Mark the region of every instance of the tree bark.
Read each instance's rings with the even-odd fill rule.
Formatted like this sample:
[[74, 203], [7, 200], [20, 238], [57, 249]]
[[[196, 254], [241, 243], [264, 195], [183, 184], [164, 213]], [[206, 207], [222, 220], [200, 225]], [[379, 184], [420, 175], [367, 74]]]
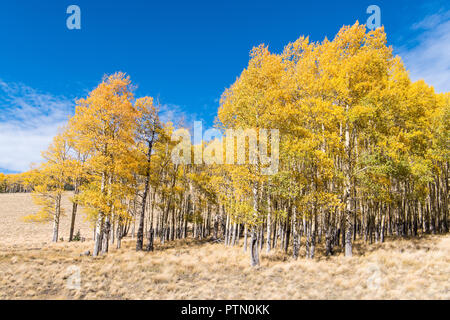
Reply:
[[53, 225], [53, 236], [52, 240], [53, 242], [57, 242], [58, 241], [59, 225], [60, 220], [61, 204], [61, 196], [59, 193], [56, 197], [55, 202], [55, 209]]
[[[254, 225], [256, 221], [253, 221], [253, 224], [251, 228], [251, 241], [250, 245], [251, 265], [253, 267], [258, 266], [260, 262], [259, 259], [259, 255], [258, 250], [259, 250], [257, 241], [256, 226]], [[255, 218], [256, 218], [258, 211], [258, 201], [259, 203], [258, 194], [259, 196], [258, 184], [259, 183], [255, 182], [253, 188], [253, 198], [254, 202], [253, 206]]]
[[267, 226], [267, 230], [266, 249], [267, 253], [269, 253], [271, 249], [271, 205], [270, 194], [268, 197], [268, 207]]
[[292, 224], [293, 240], [293, 258], [296, 259], [298, 258], [299, 249], [298, 230], [297, 213], [295, 205], [293, 208]]
[[[77, 200], [73, 201], [72, 211], [71, 222], [70, 228], [69, 241], [73, 241], [74, 230], [76, 217], [78, 205]], [[76, 196], [79, 192], [79, 185], [78, 181], [76, 181], [75, 186], [74, 195]]]

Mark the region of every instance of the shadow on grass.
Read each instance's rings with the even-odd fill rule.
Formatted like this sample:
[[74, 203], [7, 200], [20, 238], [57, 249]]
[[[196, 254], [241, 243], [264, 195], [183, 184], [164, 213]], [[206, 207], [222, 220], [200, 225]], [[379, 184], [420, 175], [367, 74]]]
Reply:
[[[417, 237], [409, 236], [405, 237], [389, 236], [385, 237], [384, 243], [378, 242], [379, 243], [367, 241], [366, 243], [363, 239], [358, 239], [352, 243], [353, 256], [364, 256], [375, 252], [381, 249], [396, 249], [402, 252], [406, 249], [413, 249], [417, 250], [424, 249], [427, 251], [431, 249], [433, 239], [440, 235], [420, 234]], [[286, 252], [278, 247], [267, 253], [266, 252], [265, 246], [261, 252], [261, 257], [270, 261], [277, 262], [281, 262], [292, 259], [293, 253], [292, 248], [289, 248], [287, 252]], [[341, 244], [337, 246], [333, 246], [332, 255], [327, 256], [324, 240], [319, 243], [316, 243], [314, 259], [317, 260], [327, 260], [344, 254], [345, 250]], [[305, 248], [306, 239], [302, 238], [300, 242], [299, 259], [306, 259], [306, 246]], [[403, 244], [399, 247], [399, 240]]]

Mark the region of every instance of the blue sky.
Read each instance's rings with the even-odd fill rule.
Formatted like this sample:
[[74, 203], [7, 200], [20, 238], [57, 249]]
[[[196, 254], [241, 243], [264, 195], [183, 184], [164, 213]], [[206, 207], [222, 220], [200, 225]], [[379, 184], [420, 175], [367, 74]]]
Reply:
[[[352, 24], [357, 20], [364, 24], [369, 16], [365, 9], [374, 3], [381, 8], [381, 19], [395, 52], [403, 57], [413, 79], [423, 78], [440, 92], [450, 91], [450, 6], [448, 1], [374, 1], [261, 1], [154, 1], [138, 0], [116, 1], [91, 0], [51, 1], [30, 1], [3, 1], [0, 5], [0, 39], [2, 46], [0, 53], [0, 172], [18, 172], [27, 170], [31, 162], [40, 161], [40, 151], [45, 149], [59, 126], [65, 123], [67, 116], [73, 113], [74, 100], [84, 96], [98, 84], [104, 74], [122, 71], [128, 73], [137, 87], [136, 96], [151, 95], [160, 99], [165, 117], [175, 119], [182, 116], [188, 121], [203, 120], [206, 127], [211, 125], [217, 110], [221, 93], [234, 82], [236, 78], [247, 65], [251, 48], [262, 43], [267, 44], [272, 52], [280, 52], [284, 45], [302, 35], [309, 35], [313, 41], [333, 38], [342, 25]], [[81, 8], [81, 30], [70, 30], [66, 28], [67, 7], [74, 4]]]

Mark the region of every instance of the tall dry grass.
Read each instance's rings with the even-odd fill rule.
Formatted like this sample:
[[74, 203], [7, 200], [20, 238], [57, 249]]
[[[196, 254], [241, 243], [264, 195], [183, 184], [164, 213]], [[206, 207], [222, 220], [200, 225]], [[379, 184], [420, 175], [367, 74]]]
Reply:
[[[84, 251], [93, 249], [92, 241], [71, 243], [65, 242], [51, 244], [48, 240], [51, 235], [51, 226], [23, 225], [19, 217], [30, 213], [32, 206], [26, 195], [0, 195], [0, 217], [2, 221], [0, 229], [0, 299], [254, 299], [450, 299], [450, 236], [429, 236], [419, 240], [389, 240], [385, 243], [369, 246], [357, 243], [355, 256], [347, 259], [341, 254], [327, 258], [320, 254], [313, 261], [300, 258], [296, 261], [276, 250], [268, 254], [263, 253], [260, 267], [256, 269], [249, 266], [249, 256], [239, 247], [225, 247], [219, 244], [190, 240], [177, 241], [163, 245], [157, 244], [155, 253], [134, 252], [134, 240], [126, 239], [121, 249], [112, 248], [108, 255], [95, 258], [79, 255]], [[91, 232], [87, 223], [79, 223], [80, 228], [87, 237]]]

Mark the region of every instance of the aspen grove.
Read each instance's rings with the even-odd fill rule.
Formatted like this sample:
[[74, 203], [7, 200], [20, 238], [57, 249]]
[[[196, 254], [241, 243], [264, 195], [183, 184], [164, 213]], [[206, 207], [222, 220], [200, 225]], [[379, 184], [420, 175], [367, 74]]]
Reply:
[[[384, 242], [387, 237], [417, 237], [423, 234], [447, 233], [449, 229], [449, 154], [450, 93], [438, 93], [423, 81], [412, 82], [400, 58], [391, 52], [383, 27], [369, 32], [365, 26], [357, 23], [352, 26], [344, 26], [332, 41], [311, 42], [308, 37], [301, 37], [276, 54], [263, 45], [253, 48], [248, 66], [222, 96], [215, 127], [222, 132], [231, 129], [279, 129], [278, 172], [263, 175], [260, 160], [240, 164], [185, 164], [172, 162], [172, 152], [180, 141], [171, 137], [180, 125], [160, 120], [160, 104], [151, 97], [136, 98], [130, 78], [121, 72], [108, 76], [85, 98], [77, 101], [74, 115], [56, 137], [44, 156], [45, 161], [23, 175], [0, 175], [0, 192], [31, 191], [43, 210], [26, 218], [32, 221], [52, 221], [54, 242], [58, 241], [62, 191], [73, 190], [70, 240], [72, 240], [79, 206], [92, 223], [94, 238], [93, 256], [107, 253], [110, 245], [120, 248], [123, 237], [132, 236], [136, 243], [136, 250], [153, 251], [155, 244], [191, 237], [219, 242], [227, 246], [240, 246], [248, 252], [252, 266], [260, 265], [260, 251], [281, 250], [297, 260], [300, 247], [306, 248], [306, 258], [314, 259], [318, 242], [324, 245], [326, 255], [332, 255], [341, 247], [346, 256], [352, 256], [352, 244], [357, 240], [371, 243]], [[190, 146], [191, 157], [198, 148], [204, 152], [213, 143], [226, 145], [226, 139], [217, 139]]]

